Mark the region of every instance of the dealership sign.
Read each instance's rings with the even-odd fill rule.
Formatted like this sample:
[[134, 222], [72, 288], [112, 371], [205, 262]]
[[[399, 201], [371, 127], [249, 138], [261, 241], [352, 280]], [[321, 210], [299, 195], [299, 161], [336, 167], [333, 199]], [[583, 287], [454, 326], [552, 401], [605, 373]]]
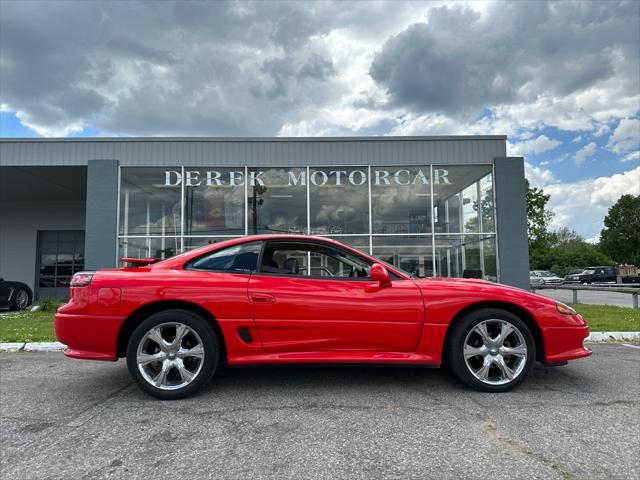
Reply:
[[[167, 170], [165, 174], [165, 186], [176, 187], [182, 185], [184, 179], [184, 186], [189, 187], [206, 186], [210, 187], [225, 186], [243, 186], [245, 182], [245, 174], [243, 170], [224, 172], [213, 170], [206, 171], [194, 170], [184, 170], [184, 177], [181, 171]], [[425, 174], [421, 168], [413, 172], [407, 169], [399, 169], [394, 171], [378, 169], [371, 169], [372, 185], [380, 186], [391, 185], [429, 185], [429, 170]], [[334, 185], [338, 186], [348, 184], [359, 186], [367, 184], [368, 180], [366, 171], [357, 169], [349, 172], [345, 170], [309, 170], [309, 182], [315, 186]], [[307, 171], [287, 171], [288, 186], [307, 186]], [[248, 186], [265, 186], [264, 171], [249, 171], [248, 176]], [[451, 184], [448, 175], [448, 170], [440, 169], [433, 169], [433, 184]]]

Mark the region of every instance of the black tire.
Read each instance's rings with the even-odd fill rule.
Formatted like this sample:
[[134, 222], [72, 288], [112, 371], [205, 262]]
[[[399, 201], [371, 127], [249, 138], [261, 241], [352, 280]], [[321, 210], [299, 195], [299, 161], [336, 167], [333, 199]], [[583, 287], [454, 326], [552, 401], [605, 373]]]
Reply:
[[[30, 293], [27, 289], [23, 288], [19, 288], [13, 293], [10, 308], [11, 311], [17, 311], [26, 309], [30, 305], [32, 301], [32, 297]], [[27, 301], [25, 305], [19, 304], [19, 300], [23, 298], [26, 293]]]
[[[523, 382], [532, 371], [536, 356], [535, 343], [533, 336], [529, 328], [520, 318], [509, 312], [499, 309], [487, 308], [469, 312], [452, 326], [453, 330], [447, 344], [447, 362], [453, 372], [459, 380], [476, 390], [487, 392], [505, 392], [513, 389]], [[494, 320], [507, 322], [519, 332], [526, 345], [526, 356], [522, 361], [517, 356], [514, 361], [521, 361], [523, 366], [515, 378], [502, 384], [489, 384], [478, 379], [471, 371], [465, 360], [464, 353], [465, 340], [472, 330], [481, 323], [488, 320]], [[511, 357], [503, 356], [510, 361]], [[520, 337], [510, 337], [516, 340]]]
[[[148, 317], [134, 330], [129, 340], [126, 352], [127, 367], [133, 379], [143, 391], [159, 399], [170, 400], [184, 398], [196, 392], [209, 382], [216, 371], [219, 363], [220, 353], [220, 345], [216, 334], [210, 323], [194, 312], [177, 309], [172, 309], [159, 312]], [[185, 325], [198, 335], [204, 349], [204, 357], [201, 361], [198, 372], [191, 382], [180, 388], [168, 390], [157, 387], [145, 379], [138, 366], [137, 355], [140, 343], [149, 331], [158, 326], [172, 323], [180, 323]]]

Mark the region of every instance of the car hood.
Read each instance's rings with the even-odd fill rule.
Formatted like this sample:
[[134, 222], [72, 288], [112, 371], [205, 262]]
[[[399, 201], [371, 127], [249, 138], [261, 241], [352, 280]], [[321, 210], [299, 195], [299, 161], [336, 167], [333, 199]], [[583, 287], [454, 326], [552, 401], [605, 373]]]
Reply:
[[445, 290], [449, 289], [454, 294], [460, 294], [466, 291], [476, 293], [480, 292], [486, 297], [491, 297], [497, 300], [517, 299], [533, 301], [554, 306], [557, 302], [549, 298], [520, 288], [479, 279], [450, 278], [446, 277], [431, 277], [429, 278], [418, 278], [414, 280], [420, 288], [426, 291], [435, 288]]

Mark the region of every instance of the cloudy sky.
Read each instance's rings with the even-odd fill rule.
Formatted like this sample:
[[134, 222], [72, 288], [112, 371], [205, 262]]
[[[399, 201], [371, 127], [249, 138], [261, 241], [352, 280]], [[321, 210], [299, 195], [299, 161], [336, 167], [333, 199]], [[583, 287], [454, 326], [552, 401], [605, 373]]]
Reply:
[[508, 134], [509, 154], [525, 156], [529, 181], [552, 194], [551, 206], [555, 214], [554, 226], [569, 226], [591, 240], [597, 238], [606, 209], [623, 193], [640, 194], [640, 1], [530, 2], [291, 2], [116, 2], [0, 1], [0, 115], [2, 136], [288, 136]]

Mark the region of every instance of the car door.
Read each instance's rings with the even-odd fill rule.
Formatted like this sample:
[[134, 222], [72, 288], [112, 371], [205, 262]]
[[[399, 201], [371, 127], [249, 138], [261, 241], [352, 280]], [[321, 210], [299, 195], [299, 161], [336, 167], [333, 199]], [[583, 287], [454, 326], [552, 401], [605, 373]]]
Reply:
[[259, 272], [251, 276], [248, 292], [256, 324], [265, 352], [306, 352], [340, 350], [395, 351], [412, 351], [416, 349], [422, 330], [424, 311], [422, 296], [418, 287], [412, 280], [395, 278], [391, 287], [383, 287], [366, 276], [366, 267], [358, 268], [368, 264], [366, 260], [327, 244], [272, 241], [266, 243]]

